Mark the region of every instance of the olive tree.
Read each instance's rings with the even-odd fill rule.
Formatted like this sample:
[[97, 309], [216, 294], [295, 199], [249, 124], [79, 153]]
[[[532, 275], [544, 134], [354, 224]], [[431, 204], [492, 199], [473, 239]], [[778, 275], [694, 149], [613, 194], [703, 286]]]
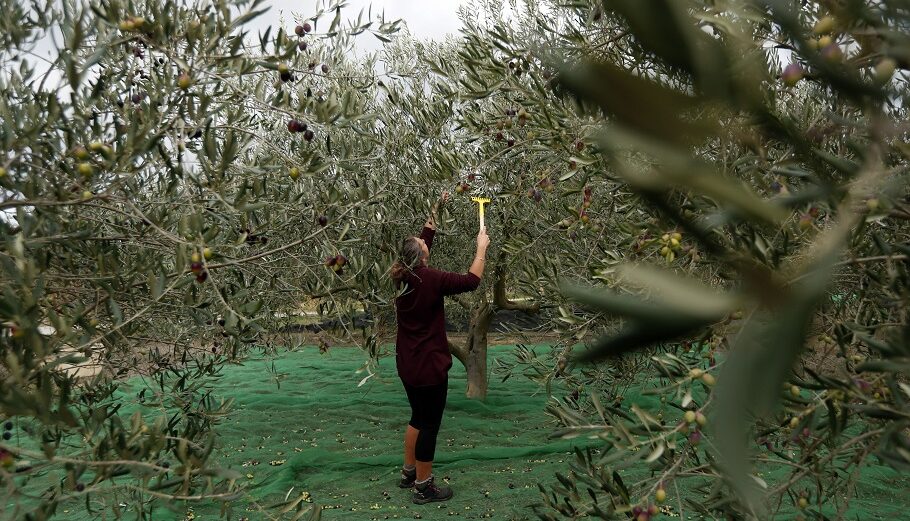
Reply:
[[[282, 270], [308, 271], [325, 278], [324, 253], [331, 250], [338, 267], [327, 276], [342, 277], [347, 260], [338, 253], [348, 238], [343, 229], [345, 217], [375, 202], [375, 193], [332, 182], [331, 139], [336, 138], [348, 162], [370, 162], [370, 143], [349, 148], [351, 134], [362, 134], [374, 121], [362, 99], [371, 97], [357, 78], [371, 68], [348, 57], [352, 36], [366, 31], [388, 40], [397, 22], [344, 22], [340, 2], [320, 3], [288, 28], [271, 28], [252, 35], [244, 26], [269, 8], [260, 1], [179, 3], [98, 1], [49, 3], [28, 8], [17, 2], [4, 2], [1, 82], [3, 86], [0, 174], [3, 241], [0, 355], [0, 415], [4, 416], [0, 456], [0, 485], [10, 500], [1, 507], [15, 518], [49, 519], [63, 502], [83, 499], [117, 517], [130, 512], [143, 518], [163, 501], [220, 500], [226, 506], [245, 493], [237, 473], [219, 467], [209, 457], [217, 444], [216, 425], [230, 408], [230, 399], [212, 397], [211, 384], [224, 361], [243, 358], [252, 347], [267, 344], [266, 332], [279, 314], [304, 297], [282, 282]], [[175, 408], [173, 416], [127, 414], [117, 391], [122, 377], [145, 374], [154, 383], [134, 397], [138, 404]], [[302, 497], [290, 497], [281, 512], [304, 515]], [[36, 491], [30, 482], [36, 475], [51, 480], [49, 489]], [[260, 154], [261, 136], [270, 136], [275, 155]], [[48, 64], [34, 60], [37, 48], [53, 48]]]
[[[380, 81], [385, 103], [378, 108], [386, 162], [382, 171], [397, 194], [383, 203], [381, 225], [368, 246], [385, 253], [384, 267], [394, 260], [401, 238], [416, 233], [440, 192], [448, 191], [452, 198], [441, 210], [433, 263], [447, 270], [464, 270], [471, 258], [477, 226], [477, 205], [470, 200], [476, 196], [491, 198], [485, 222], [493, 241], [488, 257], [487, 275], [479, 291], [452, 300], [467, 315], [466, 339], [450, 342], [450, 351], [465, 366], [468, 378], [467, 397], [484, 399], [488, 388], [487, 338], [497, 310], [538, 314], [545, 330], [555, 323], [575, 324], [576, 318], [558, 292], [558, 274], [584, 276], [609, 266], [600, 255], [618, 259], [619, 237], [606, 229], [613, 213], [635, 201], [631, 193], [607, 198], [619, 183], [591, 175], [602, 162], [594, 153], [590, 131], [595, 129], [574, 100], [558, 96], [548, 81], [554, 69], [540, 59], [522, 56], [518, 60], [496, 49], [497, 37], [493, 33], [498, 12], [490, 8], [488, 19], [477, 25], [464, 15], [463, 37], [440, 43], [400, 40], [384, 49], [385, 62], [394, 73]], [[568, 346], [584, 336], [584, 328], [573, 328], [561, 343]], [[392, 301], [376, 300], [375, 306], [389, 310]], [[646, 220], [648, 216], [633, 209], [634, 218]], [[387, 277], [386, 295], [395, 293]]]
[[[595, 392], [585, 400], [561, 400], [550, 409], [569, 429], [564, 434], [592, 433], [608, 441], [602, 455], [580, 454], [567, 478], [545, 491], [539, 514], [544, 519], [585, 515], [650, 519], [673, 486], [675, 509], [738, 518], [761, 518], [790, 504], [804, 517], [846, 509], [843, 498], [871, 453], [898, 469], [906, 468], [904, 412], [908, 395], [901, 385], [906, 329], [906, 182], [905, 73], [894, 71], [906, 66], [906, 13], [890, 2], [817, 3], [757, 2], [617, 2], [518, 2], [509, 25], [496, 25], [485, 40], [519, 64], [538, 51], [555, 74], [554, 90], [577, 103], [578, 113], [598, 127], [588, 129], [604, 163], [592, 177], [619, 181], [618, 193], [634, 191], [644, 210], [659, 222], [618, 214], [610, 227], [627, 232], [619, 258], [596, 259], [587, 277], [567, 276], [565, 294], [605, 314], [594, 323], [607, 331], [575, 361], [634, 359], [636, 349], [651, 347], [646, 358], [662, 382], [650, 391], [664, 398], [657, 412], [635, 404], [629, 411]], [[608, 370], [576, 368], [566, 380], [603, 376], [608, 399], [616, 376]], [[748, 469], [754, 464], [789, 468], [782, 480], [765, 482]], [[481, 83], [469, 68], [464, 83], [468, 93], [479, 85], [513, 94], [514, 83]], [[628, 486], [611, 470], [643, 470], [652, 475]], [[469, 60], [476, 68], [495, 69], [492, 52]], [[708, 494], [706, 502], [685, 496], [692, 493]]]

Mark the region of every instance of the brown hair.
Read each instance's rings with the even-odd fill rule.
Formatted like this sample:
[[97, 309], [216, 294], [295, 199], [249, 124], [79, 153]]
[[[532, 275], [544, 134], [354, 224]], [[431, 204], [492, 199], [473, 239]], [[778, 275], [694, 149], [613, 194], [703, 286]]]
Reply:
[[423, 254], [421, 246], [416, 237], [412, 236], [404, 239], [400, 249], [398, 258], [391, 268], [391, 276], [397, 287], [405, 279], [406, 275], [419, 265]]

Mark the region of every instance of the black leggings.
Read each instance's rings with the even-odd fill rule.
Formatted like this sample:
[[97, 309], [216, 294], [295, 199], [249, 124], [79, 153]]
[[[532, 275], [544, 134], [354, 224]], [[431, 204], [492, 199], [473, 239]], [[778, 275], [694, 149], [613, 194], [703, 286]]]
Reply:
[[412, 414], [409, 425], [419, 430], [415, 451], [416, 459], [422, 462], [432, 462], [434, 458], [437, 437], [446, 403], [447, 393], [447, 382], [439, 385], [415, 387], [405, 384], [404, 385], [412, 411]]

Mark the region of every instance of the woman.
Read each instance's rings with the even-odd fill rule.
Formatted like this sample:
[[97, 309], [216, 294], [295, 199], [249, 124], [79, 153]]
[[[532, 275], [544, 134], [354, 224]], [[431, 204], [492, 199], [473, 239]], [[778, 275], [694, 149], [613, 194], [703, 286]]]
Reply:
[[[400, 488], [415, 488], [413, 502], [419, 504], [449, 500], [453, 494], [451, 488], [435, 486], [432, 471], [432, 465], [438, 433], [447, 397], [447, 374], [452, 365], [445, 328], [444, 297], [474, 290], [478, 287], [485, 267], [485, 253], [490, 241], [484, 227], [478, 232], [476, 254], [468, 272], [464, 274], [441, 271], [428, 267], [427, 263], [435, 232], [437, 202], [419, 237], [407, 237], [402, 244], [399, 258], [392, 268], [392, 277], [403, 293], [396, 299], [397, 324], [396, 357], [398, 373], [403, 383], [412, 411], [412, 415], [405, 434], [405, 453]], [[440, 201], [445, 202], [449, 194], [444, 193]]]

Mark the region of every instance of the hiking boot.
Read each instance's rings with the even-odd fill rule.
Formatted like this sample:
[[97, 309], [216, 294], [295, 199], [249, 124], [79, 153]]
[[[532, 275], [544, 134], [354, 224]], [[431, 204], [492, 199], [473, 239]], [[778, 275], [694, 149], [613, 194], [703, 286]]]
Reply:
[[416, 469], [409, 471], [402, 469], [400, 481], [398, 487], [404, 489], [409, 489], [415, 487], [416, 477]]
[[436, 486], [432, 475], [424, 484], [415, 484], [415, 490], [413, 500], [414, 504], [424, 504], [432, 502], [439, 502], [448, 500], [453, 497], [453, 492], [451, 488], [445, 486], [441, 487]]

